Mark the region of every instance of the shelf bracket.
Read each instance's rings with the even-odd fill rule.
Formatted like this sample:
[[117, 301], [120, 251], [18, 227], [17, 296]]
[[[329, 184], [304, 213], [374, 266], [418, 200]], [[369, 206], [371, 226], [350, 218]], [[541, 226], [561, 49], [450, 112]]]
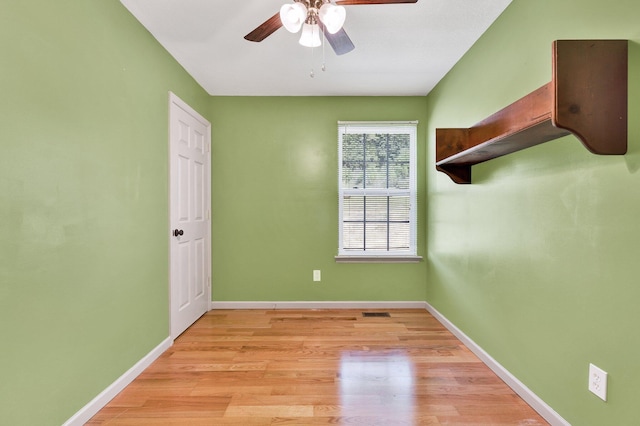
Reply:
[[603, 155], [621, 155], [627, 152], [628, 40], [559, 40], [553, 42], [553, 58], [552, 81], [513, 103], [470, 128], [436, 129], [436, 169], [447, 174], [456, 183], [471, 184], [471, 166], [486, 161], [573, 133], [591, 153]]

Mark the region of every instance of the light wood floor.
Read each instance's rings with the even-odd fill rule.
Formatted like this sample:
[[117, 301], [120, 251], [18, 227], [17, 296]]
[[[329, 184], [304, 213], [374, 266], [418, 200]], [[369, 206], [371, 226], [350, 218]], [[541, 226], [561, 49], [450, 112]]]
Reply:
[[361, 310], [216, 310], [208, 313], [176, 340], [175, 344], [91, 420], [88, 425], [136, 424], [231, 425], [432, 425], [544, 425], [548, 424], [425, 310], [389, 310], [388, 318], [364, 318]]

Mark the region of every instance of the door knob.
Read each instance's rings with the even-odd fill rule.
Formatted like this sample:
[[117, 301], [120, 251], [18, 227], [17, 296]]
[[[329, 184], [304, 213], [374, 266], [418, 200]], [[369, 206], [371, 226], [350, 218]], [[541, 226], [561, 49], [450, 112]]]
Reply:
[[182, 230], [175, 229], [173, 232], [173, 234], [175, 237], [182, 236], [184, 233], [184, 231]]

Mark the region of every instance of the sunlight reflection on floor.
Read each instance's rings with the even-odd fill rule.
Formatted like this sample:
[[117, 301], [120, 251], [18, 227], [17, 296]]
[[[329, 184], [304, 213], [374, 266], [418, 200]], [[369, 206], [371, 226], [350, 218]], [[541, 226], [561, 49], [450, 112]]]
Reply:
[[385, 424], [391, 424], [398, 422], [409, 424], [413, 423], [414, 390], [413, 375], [413, 367], [411, 359], [401, 352], [348, 352], [341, 355], [339, 375], [340, 395], [343, 417], [358, 416], [374, 417]]

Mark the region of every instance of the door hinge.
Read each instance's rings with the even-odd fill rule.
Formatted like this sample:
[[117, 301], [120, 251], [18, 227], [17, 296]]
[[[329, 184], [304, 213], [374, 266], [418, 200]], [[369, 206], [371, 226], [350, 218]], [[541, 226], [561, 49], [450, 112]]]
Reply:
[[206, 219], [209, 220], [211, 219], [211, 214], [210, 210], [207, 210], [206, 215]]
[[211, 149], [210, 145], [211, 145], [208, 141], [206, 144], [206, 148], [207, 152], [210, 152], [210, 147]]

